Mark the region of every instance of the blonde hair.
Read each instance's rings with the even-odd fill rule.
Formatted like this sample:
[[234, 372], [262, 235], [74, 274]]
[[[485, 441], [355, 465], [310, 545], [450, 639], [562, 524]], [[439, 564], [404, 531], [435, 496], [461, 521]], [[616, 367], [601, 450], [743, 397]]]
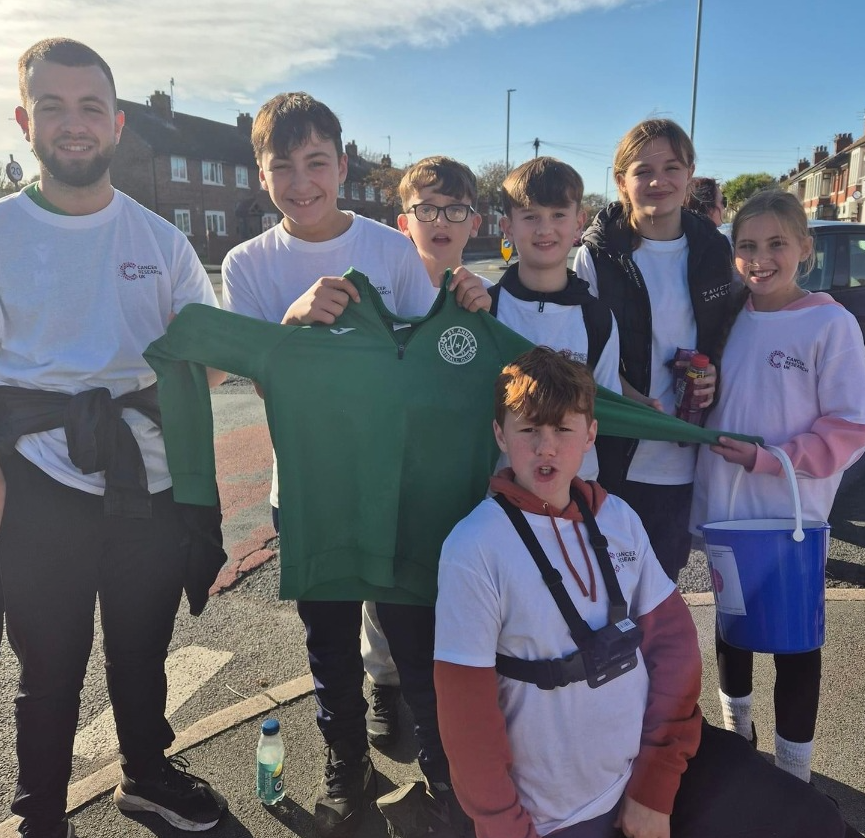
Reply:
[[[767, 214], [773, 214], [789, 234], [801, 242], [811, 238], [808, 226], [808, 220], [803, 207], [793, 194], [779, 189], [767, 189], [756, 193], [746, 201], [738, 212], [732, 224], [732, 237], [734, 250], [742, 225], [749, 220]], [[797, 279], [810, 272], [815, 262], [815, 254], [813, 246], [808, 257], [800, 263]]]

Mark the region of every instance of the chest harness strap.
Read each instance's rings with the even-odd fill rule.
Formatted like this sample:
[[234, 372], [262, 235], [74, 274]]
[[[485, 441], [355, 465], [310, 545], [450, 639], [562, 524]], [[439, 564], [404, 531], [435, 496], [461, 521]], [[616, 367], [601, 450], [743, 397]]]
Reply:
[[510, 520], [536, 564], [549, 591], [568, 626], [570, 635], [579, 648], [569, 655], [555, 659], [529, 661], [501, 654], [496, 655], [496, 671], [506, 677], [534, 684], [541, 689], [549, 690], [585, 680], [591, 688], [598, 688], [637, 666], [636, 651], [642, 639], [642, 631], [628, 616], [626, 603], [608, 552], [608, 541], [600, 531], [585, 499], [580, 492], [572, 488], [571, 495], [580, 511], [605, 584], [609, 601], [608, 624], [597, 631], [593, 630], [580, 615], [566, 589], [561, 574], [553, 567], [522, 512], [501, 494], [494, 497]]

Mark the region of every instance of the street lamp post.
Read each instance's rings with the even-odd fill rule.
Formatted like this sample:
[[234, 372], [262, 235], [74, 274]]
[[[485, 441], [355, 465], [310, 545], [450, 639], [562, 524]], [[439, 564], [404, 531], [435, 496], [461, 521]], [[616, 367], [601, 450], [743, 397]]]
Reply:
[[694, 67], [692, 93], [692, 97], [690, 127], [690, 138], [693, 143], [695, 120], [697, 89], [699, 60], [702, 12], [702, 0], [698, 0], [697, 13], [696, 41], [695, 46]]
[[505, 169], [505, 175], [507, 175], [509, 171], [509, 144], [510, 122], [510, 104], [511, 94], [517, 90], [515, 89], [507, 89], [507, 105], [506, 128], [506, 146]]
[[612, 166], [606, 167], [605, 186], [605, 194], [604, 192], [605, 205], [609, 205], [609, 191], [608, 187], [609, 183], [609, 177]]

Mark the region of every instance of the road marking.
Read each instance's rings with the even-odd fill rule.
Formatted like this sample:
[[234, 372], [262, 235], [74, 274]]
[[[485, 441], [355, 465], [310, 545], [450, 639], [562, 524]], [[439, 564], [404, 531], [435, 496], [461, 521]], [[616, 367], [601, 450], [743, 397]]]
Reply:
[[[198, 646], [187, 646], [170, 653], [166, 661], [166, 671], [168, 686], [166, 717], [170, 717], [228, 662], [233, 656], [233, 652], [213, 650]], [[74, 756], [92, 760], [118, 749], [113, 713], [110, 706], [76, 734], [74, 745]]]

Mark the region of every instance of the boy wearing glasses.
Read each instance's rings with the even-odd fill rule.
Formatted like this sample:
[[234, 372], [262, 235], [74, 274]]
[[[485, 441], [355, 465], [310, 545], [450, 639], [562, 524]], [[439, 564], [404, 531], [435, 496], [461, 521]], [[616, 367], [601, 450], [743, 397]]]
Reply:
[[[431, 156], [421, 160], [407, 170], [400, 183], [399, 192], [404, 212], [397, 217], [398, 228], [413, 241], [434, 286], [440, 287], [446, 270], [452, 271], [459, 295], [461, 286], [476, 293], [480, 287], [489, 287], [492, 283], [469, 272], [462, 264], [462, 255], [469, 238], [476, 236], [482, 219], [475, 209], [477, 202], [477, 181], [470, 169], [456, 160], [442, 156]], [[488, 310], [488, 305], [477, 305]]]
[[[254, 120], [251, 138], [262, 184], [284, 216], [280, 224], [231, 250], [223, 263], [223, 304], [230, 311], [284, 325], [333, 324], [350, 303], [361, 304], [358, 290], [343, 274], [352, 266], [368, 276], [388, 308], [401, 317], [424, 316], [437, 296], [414, 247], [397, 231], [338, 207], [339, 188], [348, 174], [339, 120], [327, 106], [303, 92], [277, 94], [262, 107]], [[298, 600], [297, 611], [306, 628], [308, 656], [315, 683], [318, 724], [327, 747], [327, 763], [315, 803], [314, 824], [319, 838], [344, 838], [354, 832], [362, 816], [363, 800], [376, 789], [364, 721], [367, 705], [362, 693], [363, 667], [360, 650], [361, 602]], [[413, 670], [403, 678], [403, 690], [416, 718], [422, 746], [420, 758], [425, 775], [441, 778], [449, 796], [447, 765], [435, 722], [431, 653], [427, 671], [419, 680], [430, 682], [428, 691], [416, 684]], [[386, 633], [410, 638], [418, 631], [413, 622], [431, 622], [431, 618], [403, 606], [380, 606], [378, 614]], [[460, 304], [469, 311], [489, 307], [490, 298], [478, 277], [471, 274], [450, 283]], [[277, 477], [275, 468], [271, 504], [278, 509]], [[423, 726], [419, 720], [431, 717]]]

